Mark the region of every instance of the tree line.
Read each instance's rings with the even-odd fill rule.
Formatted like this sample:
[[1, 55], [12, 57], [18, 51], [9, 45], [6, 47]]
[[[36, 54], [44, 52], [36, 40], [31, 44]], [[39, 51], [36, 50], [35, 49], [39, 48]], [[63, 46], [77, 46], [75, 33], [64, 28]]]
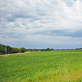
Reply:
[[13, 53], [24, 52], [28, 50], [23, 47], [19, 48], [14, 48], [6, 45], [0, 44], [0, 55], [3, 54], [9, 54]]
[[82, 50], [82, 48], [76, 48], [76, 50]]
[[50, 48], [44, 49], [27, 49], [23, 47], [19, 48], [14, 47], [16, 48], [14, 48], [6, 45], [0, 44], [0, 55], [5, 54], [20, 53], [22, 52], [33, 51], [50, 51], [55, 50]]
[[33, 52], [31, 51], [47, 51], [60, 50], [81, 50], [82, 52], [82, 48], [70, 49], [55, 49], [51, 48], [41, 49], [27, 49], [23, 47], [19, 48], [14, 47], [16, 48], [14, 48], [6, 45], [0, 44], [0, 55], [5, 54], [20, 53], [29, 51]]

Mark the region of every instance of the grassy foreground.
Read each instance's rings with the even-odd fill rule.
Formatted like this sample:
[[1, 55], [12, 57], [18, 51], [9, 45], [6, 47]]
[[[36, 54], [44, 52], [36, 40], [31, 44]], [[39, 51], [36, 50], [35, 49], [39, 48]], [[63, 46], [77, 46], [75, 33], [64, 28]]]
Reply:
[[39, 52], [25, 53], [18, 55], [8, 56], [4, 57], [0, 57], [0, 82], [82, 82], [82, 52], [76, 51], [47, 51], [45, 52]]

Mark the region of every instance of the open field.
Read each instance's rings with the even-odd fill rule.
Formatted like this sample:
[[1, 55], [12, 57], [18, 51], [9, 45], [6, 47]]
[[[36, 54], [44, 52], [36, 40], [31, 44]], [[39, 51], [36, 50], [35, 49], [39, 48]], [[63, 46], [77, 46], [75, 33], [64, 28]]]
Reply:
[[37, 52], [25, 53], [17, 55], [8, 56], [0, 57], [0, 82], [82, 82], [82, 51], [44, 51], [42, 52]]

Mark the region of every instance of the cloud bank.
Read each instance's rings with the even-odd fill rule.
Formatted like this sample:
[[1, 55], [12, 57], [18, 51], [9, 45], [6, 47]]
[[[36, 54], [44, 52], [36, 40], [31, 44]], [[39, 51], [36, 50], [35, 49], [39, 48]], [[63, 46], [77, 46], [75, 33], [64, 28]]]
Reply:
[[[64, 45], [65, 46], [60, 48], [66, 48], [66, 44], [74, 44], [70, 47], [72, 48], [75, 47], [82, 46], [82, 1], [80, 0], [34, 0], [2, 0], [0, 4], [0, 39], [1, 43], [10, 44], [7, 42], [11, 42], [11, 45], [13, 45], [13, 42], [17, 44], [18, 41], [21, 46], [21, 44], [24, 44], [24, 47], [27, 42], [27, 45], [27, 46], [33, 48], [31, 47], [35, 48], [35, 46], [38, 47], [43, 44], [43, 45], [46, 44], [43, 47], [55, 47], [52, 45], [56, 45], [57, 48], [59, 48]], [[21, 41], [23, 42], [19, 42], [19, 41], [23, 40]], [[28, 46], [28, 44], [29, 44], [31, 45]], [[69, 48], [69, 46], [67, 45], [68, 46], [67, 48]], [[47, 44], [44, 43], [48, 42], [47, 43]], [[49, 43], [48, 41], [49, 39]], [[60, 43], [60, 47], [59, 45]], [[40, 47], [42, 48], [42, 46]]]

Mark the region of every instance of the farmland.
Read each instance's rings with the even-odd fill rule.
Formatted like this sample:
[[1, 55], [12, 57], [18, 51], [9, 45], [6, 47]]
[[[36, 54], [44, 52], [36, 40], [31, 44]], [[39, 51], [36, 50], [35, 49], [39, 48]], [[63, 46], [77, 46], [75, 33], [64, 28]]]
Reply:
[[82, 82], [82, 51], [78, 51], [74, 50], [75, 51], [46, 51], [38, 52], [24, 53], [17, 55], [8, 56], [4, 56], [0, 57], [0, 82]]

